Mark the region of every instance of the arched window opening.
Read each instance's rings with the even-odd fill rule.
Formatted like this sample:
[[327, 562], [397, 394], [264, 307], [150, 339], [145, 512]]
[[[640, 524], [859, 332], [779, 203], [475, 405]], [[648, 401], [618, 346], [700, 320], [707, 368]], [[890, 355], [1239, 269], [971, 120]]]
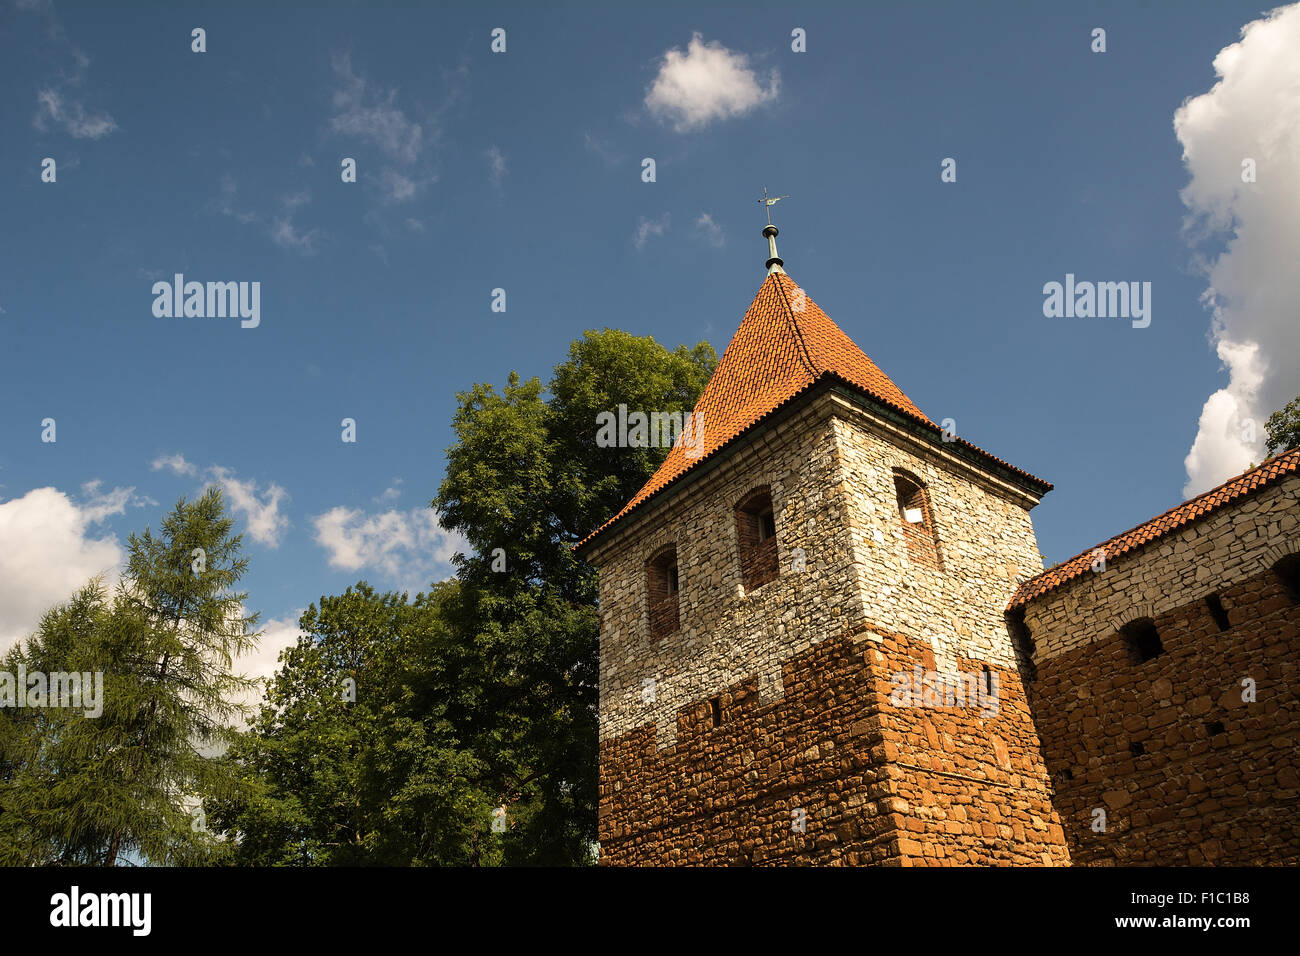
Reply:
[[1273, 569], [1282, 582], [1293, 602], [1300, 603], [1300, 553], [1296, 553], [1287, 556], [1279, 560], [1274, 564]]
[[675, 546], [669, 546], [656, 553], [647, 564], [647, 586], [649, 601], [649, 617], [651, 637], [657, 640], [679, 629], [679, 603], [680, 579]]
[[751, 493], [736, 507], [736, 515], [739, 555], [743, 581], [746, 592], [755, 589], [779, 576], [779, 567], [776, 534], [775, 516], [769, 488], [763, 487]]
[[1136, 663], [1144, 663], [1162, 654], [1164, 649], [1154, 622], [1151, 618], [1142, 618], [1124, 625], [1120, 632], [1132, 657]]
[[910, 559], [942, 571], [942, 558], [936, 529], [927, 491], [918, 478], [906, 472], [895, 470], [894, 476], [897, 504]]

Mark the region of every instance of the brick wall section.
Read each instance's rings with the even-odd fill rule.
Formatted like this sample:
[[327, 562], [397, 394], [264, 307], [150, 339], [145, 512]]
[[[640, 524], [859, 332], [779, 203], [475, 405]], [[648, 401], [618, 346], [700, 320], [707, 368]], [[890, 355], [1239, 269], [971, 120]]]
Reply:
[[[1198, 522], [1032, 600], [1024, 607], [1039, 678], [1029, 689], [1038, 729], [1074, 862], [1093, 865], [1300, 864], [1300, 609], [1270, 568], [1281, 556], [1300, 550], [1299, 475], [1215, 512]], [[1139, 664], [1119, 631], [1123, 625], [1142, 616], [1154, 619], [1164, 650], [1159, 656]], [[1218, 593], [1228, 615], [1229, 630], [1221, 631], [1204, 599]], [[1243, 702], [1241, 679], [1255, 679], [1256, 702]], [[1091, 829], [1096, 808], [1106, 810], [1106, 832]]]
[[[1001, 703], [994, 717], [963, 707], [896, 707], [890, 702], [890, 674], [935, 666], [929, 643], [871, 628], [825, 641], [785, 663], [785, 697], [764, 705], [752, 680], [740, 682], [722, 694], [723, 724], [714, 729], [707, 700], [679, 710], [677, 744], [658, 750], [652, 729], [646, 727], [602, 744], [599, 823], [603, 865], [950, 865], [983, 864], [1064, 865], [1069, 860], [1037, 748], [1037, 740], [1016, 672], [996, 670]], [[791, 812], [803, 810], [805, 830], [797, 832]]]

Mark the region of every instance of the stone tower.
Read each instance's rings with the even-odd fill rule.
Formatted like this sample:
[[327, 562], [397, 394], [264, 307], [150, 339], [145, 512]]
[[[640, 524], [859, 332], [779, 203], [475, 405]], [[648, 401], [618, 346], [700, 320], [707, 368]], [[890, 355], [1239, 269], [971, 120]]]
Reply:
[[622, 510], [580, 544], [579, 552], [600, 569], [600, 841], [605, 864], [1067, 864], [1069, 858], [1003, 612], [1019, 583], [1043, 569], [1028, 511], [1051, 486], [938, 427], [872, 362], [785, 272], [769, 225], [768, 273], [695, 408], [692, 441], [676, 443], [662, 467]]

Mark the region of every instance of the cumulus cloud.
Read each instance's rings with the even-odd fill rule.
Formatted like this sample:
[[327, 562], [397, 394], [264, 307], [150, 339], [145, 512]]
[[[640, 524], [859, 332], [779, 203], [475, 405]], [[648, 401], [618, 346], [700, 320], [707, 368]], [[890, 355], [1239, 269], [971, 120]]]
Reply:
[[52, 487], [33, 489], [20, 498], [0, 502], [0, 624], [0, 653], [35, 630], [41, 615], [53, 605], [66, 601], [93, 576], [102, 575], [111, 587], [126, 555], [113, 534], [92, 528], [113, 515], [123, 513], [131, 501], [133, 488], [117, 488], [101, 494], [98, 481], [83, 486], [81, 502]]
[[764, 87], [755, 72], [748, 66], [748, 56], [727, 49], [721, 43], [706, 43], [699, 33], [694, 33], [685, 52], [675, 48], [668, 50], [662, 57], [659, 70], [643, 101], [651, 114], [680, 132], [701, 128], [715, 121], [740, 116], [776, 99], [779, 92], [779, 73], [773, 68]]
[[646, 243], [651, 236], [661, 237], [667, 231], [670, 221], [669, 213], [665, 213], [655, 221], [640, 218], [633, 240], [635, 247], [639, 250], [643, 249]]
[[315, 540], [327, 552], [330, 567], [353, 572], [368, 569], [378, 572], [408, 591], [422, 590], [433, 580], [450, 576], [452, 555], [469, 547], [462, 537], [441, 527], [432, 509], [420, 508], [404, 511], [390, 510], [373, 514], [339, 505], [314, 518]]
[[725, 235], [721, 226], [715, 222], [710, 214], [703, 212], [696, 221], [696, 227], [705, 237], [712, 246], [719, 247], [725, 245]]
[[[1208, 287], [1202, 297], [1212, 316], [1210, 334], [1229, 383], [1205, 400], [1196, 438], [1186, 458], [1186, 495], [1198, 494], [1264, 458], [1264, 420], [1300, 392], [1300, 323], [1295, 320], [1300, 296], [1300, 177], [1300, 54], [1300, 3], [1276, 9], [1243, 27], [1241, 40], [1219, 51], [1213, 63], [1218, 80], [1209, 92], [1189, 99], [1175, 112], [1174, 124], [1190, 179], [1180, 196], [1189, 210], [1186, 231], [1193, 244], [1216, 243], [1215, 251], [1207, 255]], [[1243, 161], [1254, 160], [1256, 182], [1243, 182]]]
[[198, 468], [186, 460], [183, 455], [179, 454], [159, 456], [151, 464], [152, 470], [156, 471], [165, 469], [170, 471], [174, 474], [186, 476], [194, 476], [198, 474]]
[[[258, 681], [258, 687], [243, 696], [238, 702], [250, 708], [246, 715], [251, 719], [256, 716], [256, 708], [261, 703], [270, 680], [279, 668], [279, 655], [286, 649], [295, 645], [302, 633], [297, 624], [304, 610], [300, 609], [277, 619], [265, 621], [259, 626], [261, 636], [257, 648], [237, 657], [233, 668], [234, 672]], [[235, 721], [238, 729], [245, 729], [249, 721]]]
[[281, 537], [289, 525], [288, 517], [279, 511], [288, 496], [284, 488], [273, 482], [264, 489], [260, 489], [256, 482], [239, 480], [226, 468], [215, 466], [208, 471], [221, 487], [229, 502], [232, 511], [243, 518], [249, 535], [257, 542], [272, 548], [278, 547]]
[[216, 465], [201, 469], [189, 462], [180, 454], [158, 456], [151, 464], [152, 470], [167, 470], [178, 476], [199, 477], [216, 484], [222, 489], [228, 506], [237, 518], [242, 518], [246, 531], [254, 541], [275, 549], [289, 526], [288, 517], [281, 512], [281, 506], [287, 502], [289, 495], [283, 487], [273, 482], [262, 488], [254, 480], [240, 480], [230, 469]]

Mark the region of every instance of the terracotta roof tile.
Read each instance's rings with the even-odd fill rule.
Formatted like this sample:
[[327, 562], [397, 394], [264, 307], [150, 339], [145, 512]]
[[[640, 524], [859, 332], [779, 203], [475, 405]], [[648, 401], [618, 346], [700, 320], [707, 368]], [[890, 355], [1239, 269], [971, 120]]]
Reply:
[[1031, 578], [1020, 585], [1007, 606], [1008, 610], [1024, 605], [1039, 596], [1087, 572], [1093, 563], [1093, 551], [1104, 549], [1107, 560], [1137, 549], [1203, 517], [1224, 506], [1271, 484], [1290, 474], [1300, 472], [1300, 449], [1295, 449], [1270, 459], [1258, 466], [1137, 526], [1093, 547], [1066, 561]]
[[[681, 443], [675, 445], [654, 475], [617, 514], [579, 543], [581, 547], [782, 406], [826, 376], [835, 376], [938, 433], [939, 429], [849, 337], [785, 273], [773, 272], [766, 277], [695, 407], [694, 416], [702, 430], [703, 448], [692, 457]], [[959, 438], [960, 443], [1034, 481], [1047, 490], [1052, 486], [995, 458]]]

